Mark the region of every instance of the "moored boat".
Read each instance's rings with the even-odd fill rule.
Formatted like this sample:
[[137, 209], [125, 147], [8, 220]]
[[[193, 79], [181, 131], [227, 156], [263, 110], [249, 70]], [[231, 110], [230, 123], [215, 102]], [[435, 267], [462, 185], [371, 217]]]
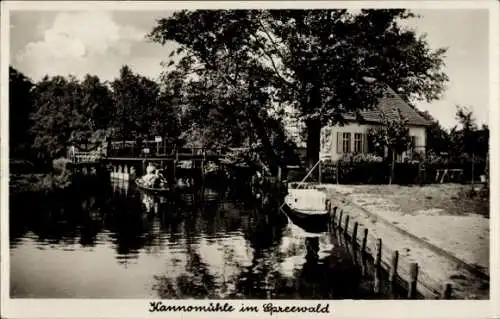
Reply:
[[307, 189], [303, 190], [294, 189], [289, 191], [289, 193], [285, 198], [285, 202], [282, 208], [284, 212], [288, 217], [292, 223], [310, 233], [319, 233], [326, 232], [328, 228], [329, 214], [325, 207], [325, 201], [326, 197], [323, 193], [316, 190]]
[[164, 186], [158, 187], [153, 187], [146, 184], [142, 178], [138, 178], [134, 181], [139, 189], [150, 194], [156, 195], [159, 194], [164, 194], [169, 192], [172, 190], [165, 184]]

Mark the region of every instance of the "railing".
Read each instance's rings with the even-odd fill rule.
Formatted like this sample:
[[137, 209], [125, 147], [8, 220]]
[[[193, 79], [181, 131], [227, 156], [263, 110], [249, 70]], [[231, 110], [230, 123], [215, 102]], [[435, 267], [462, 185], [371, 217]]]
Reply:
[[191, 147], [173, 147], [162, 142], [146, 141], [137, 144], [135, 141], [112, 141], [108, 147], [107, 152], [107, 156], [121, 157], [122, 156], [142, 157], [146, 158], [151, 157], [167, 157], [190, 156], [224, 156], [225, 150], [221, 148]]
[[73, 153], [70, 157], [71, 161], [76, 164], [81, 163], [94, 163], [99, 161], [102, 157], [103, 156], [99, 153], [91, 152], [73, 152]]

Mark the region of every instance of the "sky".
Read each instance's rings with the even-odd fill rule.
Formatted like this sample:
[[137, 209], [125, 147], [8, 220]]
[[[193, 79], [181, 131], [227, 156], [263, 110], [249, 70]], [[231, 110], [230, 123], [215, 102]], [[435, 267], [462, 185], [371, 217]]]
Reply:
[[[171, 43], [164, 46], [146, 40], [145, 36], [155, 25], [157, 19], [170, 16], [172, 11], [19, 11], [12, 11], [10, 19], [10, 59], [13, 66], [35, 81], [39, 80], [45, 75], [73, 75], [80, 77], [88, 73], [97, 75], [103, 80], [112, 80], [117, 77], [120, 67], [126, 64], [135, 72], [157, 80], [162, 70], [161, 62], [167, 59], [168, 55], [175, 45]], [[442, 47], [448, 48], [445, 60], [446, 65], [445, 70], [450, 79], [442, 99], [431, 103], [417, 102], [416, 106], [422, 110], [426, 110], [440, 122], [446, 129], [456, 124], [455, 113], [456, 104], [470, 107], [479, 124], [488, 122], [489, 92], [489, 76], [488, 72], [489, 56], [488, 11], [483, 9], [434, 9], [432, 10], [411, 10], [421, 16], [406, 23], [416, 29], [419, 34], [426, 33], [429, 45], [434, 49]]]

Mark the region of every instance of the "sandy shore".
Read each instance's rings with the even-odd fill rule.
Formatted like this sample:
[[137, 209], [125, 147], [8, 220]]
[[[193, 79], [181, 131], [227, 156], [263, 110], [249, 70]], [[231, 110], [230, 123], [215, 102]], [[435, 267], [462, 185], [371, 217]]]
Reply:
[[[489, 280], [478, 277], [478, 273], [469, 271], [455, 262], [431, 249], [423, 241], [444, 251], [483, 273], [489, 274], [489, 225], [488, 212], [476, 211], [482, 205], [474, 205], [473, 209], [461, 203], [456, 204], [461, 185], [442, 185], [418, 187], [406, 187], [385, 185], [367, 186], [321, 185], [335, 206], [341, 207], [345, 213], [349, 213], [350, 219], [359, 222], [359, 227], [369, 229], [368, 249], [372, 249], [376, 238], [383, 238], [383, 261], [389, 265], [392, 252], [398, 249], [403, 273], [409, 271], [408, 266], [410, 262], [418, 262], [420, 267], [419, 276], [427, 287], [422, 287], [430, 294], [439, 294], [444, 283], [452, 283], [455, 298], [466, 299], [489, 299]], [[438, 187], [443, 187], [445, 191], [440, 191]], [[418, 238], [412, 238], [404, 232]], [[460, 211], [457, 207], [464, 207]], [[427, 201], [421, 199], [426, 197]]]

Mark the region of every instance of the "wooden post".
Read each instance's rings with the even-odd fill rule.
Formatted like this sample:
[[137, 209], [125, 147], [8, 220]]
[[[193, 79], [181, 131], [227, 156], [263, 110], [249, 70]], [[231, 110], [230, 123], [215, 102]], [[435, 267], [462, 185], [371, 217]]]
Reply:
[[376, 252], [374, 266], [374, 287], [373, 289], [375, 293], [379, 293], [380, 292], [381, 284], [380, 272], [381, 264], [382, 244], [382, 239], [378, 238], [380, 239], [377, 239], [376, 248]]
[[338, 228], [341, 229], [342, 227], [341, 222], [342, 224], [343, 211], [341, 210], [340, 212], [338, 224]]
[[474, 189], [474, 164], [475, 158], [475, 154], [473, 151], [472, 155], [471, 170], [471, 187], [473, 191]]
[[339, 184], [339, 161], [337, 161], [336, 166], [335, 175], [336, 173], [336, 184]]
[[336, 226], [336, 215], [338, 207], [337, 209], [336, 205], [333, 209], [333, 213], [332, 217], [333, 225], [334, 229]]
[[363, 238], [362, 241], [361, 252], [363, 255], [366, 251], [367, 239], [368, 233], [368, 229], [366, 228], [365, 227], [364, 232]]
[[[327, 203], [327, 209], [326, 209], [328, 217], [328, 232], [331, 233], [333, 229], [333, 225], [332, 210], [331, 203], [329, 206]], [[327, 202], [328, 204], [328, 199]]]
[[319, 171], [318, 174], [318, 184], [321, 184], [322, 178], [322, 161], [321, 159], [319, 160], [318, 171]]
[[348, 215], [346, 215], [345, 222], [344, 236], [345, 235], [349, 234], [348, 233], [348, 228], [350, 216]]
[[417, 290], [418, 270], [418, 264], [416, 263], [411, 263], [410, 268], [410, 279], [408, 283], [408, 299], [416, 299], [417, 294]]
[[396, 284], [397, 273], [399, 254], [399, 253], [397, 250], [393, 252], [392, 259], [392, 263], [389, 278], [391, 292], [394, 293], [394, 289]]
[[367, 272], [366, 259], [366, 246], [367, 242], [368, 230], [369, 229], [365, 228], [364, 231], [360, 253], [361, 261], [361, 272], [363, 277], [366, 276]]
[[358, 226], [358, 222], [355, 222], [354, 225], [351, 239], [354, 250], [355, 249], [357, 244], [357, 236]]
[[446, 283], [443, 290], [442, 297], [444, 299], [451, 299], [451, 297], [452, 287], [450, 283]]

